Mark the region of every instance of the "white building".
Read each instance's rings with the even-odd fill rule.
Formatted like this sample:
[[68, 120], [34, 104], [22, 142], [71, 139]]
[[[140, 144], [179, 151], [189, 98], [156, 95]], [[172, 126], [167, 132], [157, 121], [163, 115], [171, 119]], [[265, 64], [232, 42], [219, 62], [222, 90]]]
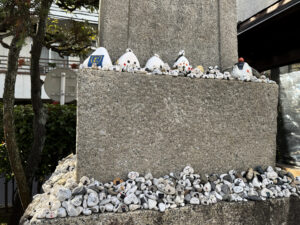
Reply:
[[[20, 59], [24, 60], [25, 64], [19, 68], [16, 82], [15, 93], [15, 98], [18, 100], [29, 100], [31, 97], [30, 90], [30, 74], [29, 76], [30, 53], [32, 42], [31, 38], [27, 38], [26, 43], [22, 49], [20, 55]], [[61, 58], [57, 53], [47, 49], [48, 48], [43, 48], [40, 61], [41, 77], [44, 81], [46, 72], [52, 69], [53, 64], [56, 64], [56, 67], [68, 67], [70, 68], [72, 64], [80, 65], [80, 59], [77, 57], [67, 57]], [[50, 11], [49, 17], [55, 19], [63, 20], [67, 20], [72, 19], [76, 21], [87, 21], [91, 24], [98, 25], [98, 12], [91, 12], [86, 9], [77, 10], [72, 13], [67, 12], [59, 8], [57, 5], [53, 4]], [[3, 96], [5, 75], [7, 64], [8, 49], [4, 48], [0, 45], [0, 100]], [[42, 93], [42, 98], [46, 100], [50, 100], [43, 88]], [[3, 40], [7, 43], [10, 43], [12, 37], [9, 37]]]

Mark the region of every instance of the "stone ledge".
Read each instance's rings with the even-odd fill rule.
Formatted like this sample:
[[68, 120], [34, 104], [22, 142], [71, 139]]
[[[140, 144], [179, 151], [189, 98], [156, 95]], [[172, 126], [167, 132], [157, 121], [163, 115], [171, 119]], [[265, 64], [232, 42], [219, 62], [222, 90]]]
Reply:
[[83, 216], [74, 218], [70, 217], [66, 218], [49, 220], [42, 220], [41, 223], [45, 225], [127, 225], [140, 225], [144, 224], [151, 225], [159, 224], [186, 225], [194, 225], [198, 224], [205, 225], [229, 224], [258, 225], [279, 225], [283, 224], [288, 225], [294, 225], [299, 224], [300, 218], [300, 198], [296, 197], [292, 197], [290, 198], [274, 199], [265, 201], [255, 202], [233, 203], [220, 202], [218, 204], [206, 206], [191, 206], [178, 209], [170, 209], [163, 213], [160, 213], [156, 211], [139, 211], [117, 214], [110, 213], [102, 214], [95, 214], [91, 216]]

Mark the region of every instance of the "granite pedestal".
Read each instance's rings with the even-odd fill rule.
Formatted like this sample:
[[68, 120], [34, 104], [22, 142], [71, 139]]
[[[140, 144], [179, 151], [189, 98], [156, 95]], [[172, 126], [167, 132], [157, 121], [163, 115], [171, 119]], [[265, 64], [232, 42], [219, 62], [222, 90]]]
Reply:
[[216, 172], [221, 173], [233, 169], [243, 170], [249, 167], [275, 165], [276, 144], [278, 87], [276, 84], [255, 83], [247, 82], [204, 79], [193, 79], [182, 77], [175, 77], [109, 72], [93, 70], [83, 70], [79, 72], [78, 83], [77, 166], [77, 180], [85, 175], [106, 182], [118, 177], [125, 178], [129, 171], [136, 171], [142, 174], [151, 171], [155, 177], [168, 174], [169, 172], [181, 170], [187, 165], [191, 165], [197, 172], [210, 173]]

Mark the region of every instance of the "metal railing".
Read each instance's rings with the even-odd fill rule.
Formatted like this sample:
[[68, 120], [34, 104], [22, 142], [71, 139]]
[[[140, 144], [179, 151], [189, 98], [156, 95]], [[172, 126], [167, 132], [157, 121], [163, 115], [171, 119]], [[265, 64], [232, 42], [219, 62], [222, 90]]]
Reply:
[[[0, 174], [0, 224], [6, 224], [11, 216], [13, 215], [14, 200], [15, 196], [17, 193], [17, 185], [15, 179], [7, 180], [4, 176]], [[34, 181], [32, 185], [32, 196], [36, 195], [34, 194], [42, 193], [42, 183], [38, 182], [39, 181]], [[49, 177], [51, 176], [46, 176]]]
[[[61, 68], [78, 69], [80, 64], [79, 60], [59, 59], [51, 59], [41, 58], [40, 61], [40, 71], [41, 75], [44, 75], [56, 68]], [[18, 75], [29, 75], [30, 73], [30, 57], [20, 57], [18, 61], [19, 66], [18, 71]], [[8, 56], [2, 55], [0, 55], [0, 73], [6, 73], [7, 70]]]

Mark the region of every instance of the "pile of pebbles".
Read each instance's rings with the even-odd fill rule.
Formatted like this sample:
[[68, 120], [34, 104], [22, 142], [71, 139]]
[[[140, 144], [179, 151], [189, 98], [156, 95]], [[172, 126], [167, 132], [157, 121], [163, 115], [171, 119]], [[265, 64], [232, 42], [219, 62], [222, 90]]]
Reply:
[[187, 70], [183, 67], [178, 67], [180, 68], [171, 70], [167, 63], [166, 65], [165, 65], [152, 71], [148, 70], [145, 68], [140, 68], [132, 66], [133, 67], [127, 66], [129, 67], [122, 68], [118, 65], [99, 67], [91, 68], [98, 70], [107, 71], [124, 72], [140, 74], [155, 75], [163, 75], [175, 77], [186, 77], [194, 79], [196, 78], [209, 79], [225, 80], [232, 81], [237, 81], [261, 83], [276, 84], [276, 82], [270, 79], [263, 75], [258, 78], [255, 76], [234, 76], [229, 72], [225, 72], [223, 73], [220, 71], [218, 66], [210, 66], [207, 70], [203, 72], [203, 69], [196, 68], [190, 69], [192, 70]]
[[186, 166], [182, 172], [174, 173], [158, 178], [154, 178], [150, 172], [143, 176], [136, 172], [129, 172], [127, 181], [117, 178], [108, 183], [102, 183], [96, 180], [83, 176], [78, 184], [75, 179], [76, 155], [71, 155], [60, 162], [56, 170], [48, 181], [42, 186], [45, 193], [36, 195], [23, 216], [24, 224], [38, 223], [43, 219], [63, 218], [68, 216], [75, 217], [82, 215], [90, 215], [94, 213], [103, 213], [107, 212], [122, 213], [138, 210], [156, 210], [162, 212], [169, 209], [191, 205], [207, 205], [214, 204], [220, 201], [236, 202], [251, 201], [261, 201], [272, 198], [280, 198], [300, 195], [300, 177], [295, 177], [290, 173], [278, 168], [273, 168], [270, 166], [264, 169], [262, 167], [250, 168], [246, 171], [239, 172], [232, 170], [226, 173], [220, 175], [216, 174], [196, 174], [194, 170], [191, 166]]

